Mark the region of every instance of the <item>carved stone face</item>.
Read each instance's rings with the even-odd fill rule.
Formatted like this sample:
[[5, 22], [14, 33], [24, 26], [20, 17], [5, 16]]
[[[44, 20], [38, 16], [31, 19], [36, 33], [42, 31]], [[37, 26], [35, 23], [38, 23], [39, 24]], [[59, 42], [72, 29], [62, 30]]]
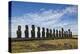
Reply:
[[49, 31], [47, 27], [47, 33]]
[[19, 30], [21, 30], [21, 26], [19, 24], [18, 29]]
[[33, 31], [35, 28], [35, 26], [33, 24], [32, 27]]
[[44, 31], [45, 29], [43, 26], [42, 30]]
[[39, 32], [40, 31], [40, 27], [38, 27]]
[[28, 29], [28, 25], [25, 25], [25, 29]]
[[51, 28], [50, 31], [51, 32], [52, 32]]

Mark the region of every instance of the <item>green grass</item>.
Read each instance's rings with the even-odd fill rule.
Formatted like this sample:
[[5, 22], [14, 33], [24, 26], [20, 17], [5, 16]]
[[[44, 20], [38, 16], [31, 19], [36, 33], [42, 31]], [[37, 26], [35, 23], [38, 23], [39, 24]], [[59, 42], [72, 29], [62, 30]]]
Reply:
[[11, 43], [12, 49], [13, 54], [14, 53], [18, 52], [16, 53], [21, 52], [29, 52], [38, 51], [42, 51], [55, 50], [60, 50], [73, 49], [77, 49], [78, 47], [78, 39], [56, 39], [54, 40], [40, 40], [26, 41], [19, 41], [13, 42]]

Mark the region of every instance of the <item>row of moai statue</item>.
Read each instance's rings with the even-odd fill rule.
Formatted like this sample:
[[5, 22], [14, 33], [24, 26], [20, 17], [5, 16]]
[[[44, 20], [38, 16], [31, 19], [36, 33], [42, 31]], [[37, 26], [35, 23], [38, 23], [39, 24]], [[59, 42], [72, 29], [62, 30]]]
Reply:
[[[41, 36], [40, 27], [37, 27], [37, 38], [53, 38], [53, 39], [60, 38], [72, 38], [72, 33], [69, 28], [68, 31], [64, 31], [63, 27], [60, 32], [60, 29], [59, 31], [54, 29], [53, 28], [53, 32], [52, 33], [52, 29], [47, 29], [49, 28], [45, 29], [43, 26], [42, 31], [42, 37]], [[28, 25], [25, 25], [25, 29], [24, 34], [25, 34], [25, 38], [29, 38], [29, 30]], [[22, 33], [20, 24], [18, 27], [17, 34], [17, 38], [21, 38]], [[32, 25], [31, 36], [31, 38], [35, 38], [35, 27], [36, 26]], [[46, 33], [45, 31], [46, 29]], [[46, 35], [46, 36], [45, 37], [45, 35]]]

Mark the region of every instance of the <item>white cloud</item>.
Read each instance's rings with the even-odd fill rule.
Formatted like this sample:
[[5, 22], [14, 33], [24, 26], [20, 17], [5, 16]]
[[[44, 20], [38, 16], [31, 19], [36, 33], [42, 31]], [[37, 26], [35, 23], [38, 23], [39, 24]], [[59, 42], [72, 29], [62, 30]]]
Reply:
[[64, 13], [73, 14], [78, 12], [78, 10], [77, 6], [70, 6], [72, 7], [68, 7], [63, 10]]

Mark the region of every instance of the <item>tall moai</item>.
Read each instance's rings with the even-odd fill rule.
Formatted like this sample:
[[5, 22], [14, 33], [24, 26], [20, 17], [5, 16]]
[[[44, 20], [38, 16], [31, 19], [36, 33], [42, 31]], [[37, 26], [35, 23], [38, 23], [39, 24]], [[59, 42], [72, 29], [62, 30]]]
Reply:
[[53, 29], [53, 38], [55, 38], [55, 29]]
[[45, 38], [45, 28], [43, 26], [42, 31], [42, 38]]
[[32, 25], [31, 36], [31, 38], [35, 38], [35, 27], [36, 26]]
[[40, 34], [41, 36], [40, 31], [40, 27], [37, 27], [37, 38], [40, 38]]
[[70, 34], [71, 30], [70, 32], [70, 29], [68, 29], [68, 37], [69, 39], [71, 35]]
[[59, 29], [59, 38], [61, 38], [61, 31]]
[[48, 36], [50, 39], [50, 28], [49, 30]]
[[24, 34], [25, 32], [25, 38], [29, 38], [29, 34], [28, 25], [25, 25], [25, 29]]
[[64, 29], [62, 27], [62, 38], [64, 38]]
[[46, 32], [46, 37], [49, 38], [49, 29], [47, 27]]
[[52, 38], [52, 29], [50, 29], [50, 38]]
[[21, 27], [22, 26], [18, 25], [18, 29], [16, 33], [17, 34], [17, 38], [21, 38], [22, 32], [21, 31]]
[[58, 30], [56, 30], [56, 38], [58, 38]]
[[50, 29], [50, 36], [52, 39], [52, 29]]

